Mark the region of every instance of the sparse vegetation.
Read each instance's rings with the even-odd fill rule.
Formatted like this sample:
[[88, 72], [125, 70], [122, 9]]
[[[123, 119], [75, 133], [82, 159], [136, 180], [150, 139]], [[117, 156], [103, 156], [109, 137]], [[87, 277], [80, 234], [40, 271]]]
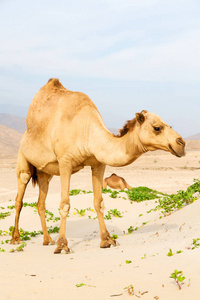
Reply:
[[180, 291], [181, 287], [181, 284], [185, 278], [183, 275], [183, 272], [182, 271], [174, 270], [173, 274], [172, 272], [170, 278], [173, 278], [177, 284]]
[[114, 234], [110, 237], [113, 239], [118, 239], [118, 235]]
[[128, 229], [128, 234], [131, 234], [132, 232], [137, 230], [139, 228], [137, 227], [134, 228], [133, 226], [130, 226]]
[[133, 285], [130, 285], [126, 287], [123, 289], [127, 290], [128, 294], [130, 295], [134, 295], [134, 289]]
[[22, 244], [15, 249], [11, 249], [10, 252], [12, 253], [16, 252], [20, 252], [24, 250], [22, 249], [28, 245], [24, 242]]
[[84, 216], [85, 214], [86, 209], [80, 209], [80, 210], [76, 208], [75, 207], [76, 212], [81, 216]]
[[110, 209], [107, 214], [107, 215], [104, 216], [104, 219], [110, 220], [112, 217], [113, 215], [113, 217], [117, 217], [121, 218], [122, 217], [121, 212], [116, 209]]
[[193, 241], [192, 245], [193, 245], [191, 249], [194, 250], [194, 249], [199, 247], [200, 245], [200, 238], [196, 238], [198, 239], [193, 239]]
[[0, 212], [0, 219], [5, 219], [5, 217], [10, 216], [11, 213], [9, 212]]
[[129, 264], [133, 262], [130, 260], [126, 260], [126, 264]]
[[77, 189], [73, 189], [72, 191], [71, 189], [69, 195], [71, 196], [81, 194], [85, 194], [92, 193], [92, 191], [88, 191]]
[[168, 253], [167, 256], [170, 256], [168, 257], [173, 256], [173, 253], [171, 248], [170, 248]]
[[130, 190], [125, 191], [127, 194], [129, 199], [133, 201], [140, 202], [142, 201], [155, 199], [160, 198], [163, 194], [158, 192], [158, 191], [150, 189], [151, 188], [145, 187], [140, 186], [140, 187], [130, 189]]

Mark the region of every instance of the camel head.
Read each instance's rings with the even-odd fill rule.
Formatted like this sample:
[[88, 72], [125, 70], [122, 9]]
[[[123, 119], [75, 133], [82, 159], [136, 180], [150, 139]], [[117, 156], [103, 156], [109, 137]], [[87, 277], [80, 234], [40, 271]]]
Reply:
[[185, 143], [181, 136], [175, 131], [165, 122], [156, 114], [144, 110], [140, 113], [136, 113], [136, 118], [135, 125], [137, 129], [139, 139], [141, 143], [145, 150], [152, 151], [160, 149], [169, 152], [178, 157], [185, 156]]

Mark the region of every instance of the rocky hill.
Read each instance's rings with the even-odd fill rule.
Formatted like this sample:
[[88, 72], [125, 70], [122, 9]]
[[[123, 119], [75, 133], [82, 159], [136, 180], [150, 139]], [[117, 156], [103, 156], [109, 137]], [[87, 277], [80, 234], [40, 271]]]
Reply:
[[197, 134], [190, 136], [184, 139], [187, 140], [200, 140], [200, 133], [197, 133]]
[[0, 113], [0, 124], [1, 124], [13, 129], [22, 133], [24, 133], [26, 129], [26, 120], [25, 118], [10, 114], [2, 113]]
[[20, 142], [22, 135], [20, 132], [8, 127], [1, 124], [0, 125], [0, 158], [10, 158], [17, 157], [18, 150], [20, 143]]

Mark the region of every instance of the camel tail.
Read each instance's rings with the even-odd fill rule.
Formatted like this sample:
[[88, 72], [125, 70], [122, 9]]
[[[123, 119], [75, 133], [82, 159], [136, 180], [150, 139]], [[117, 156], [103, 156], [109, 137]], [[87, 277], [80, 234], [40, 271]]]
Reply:
[[35, 167], [33, 167], [32, 183], [33, 187], [34, 187], [38, 184], [38, 180], [37, 171]]

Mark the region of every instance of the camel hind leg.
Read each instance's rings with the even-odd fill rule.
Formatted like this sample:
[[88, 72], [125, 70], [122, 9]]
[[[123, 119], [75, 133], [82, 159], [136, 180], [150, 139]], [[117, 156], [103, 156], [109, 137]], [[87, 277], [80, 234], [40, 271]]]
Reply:
[[98, 165], [93, 167], [92, 168], [92, 178], [94, 197], [94, 205], [97, 215], [99, 223], [101, 241], [100, 246], [102, 248], [107, 248], [111, 246], [112, 245], [116, 245], [116, 241], [110, 237], [110, 235], [106, 227], [104, 219], [104, 205], [102, 195], [102, 193], [103, 177], [105, 169], [105, 165], [101, 164]]
[[125, 187], [128, 189], [132, 189], [134, 187], [130, 186], [126, 181]]
[[19, 231], [19, 220], [20, 214], [23, 204], [23, 199], [27, 184], [34, 173], [34, 167], [28, 162], [20, 149], [19, 148], [17, 163], [17, 175], [18, 191], [15, 202], [15, 221], [14, 230], [12, 234], [12, 238], [11, 243], [12, 244], [20, 243], [21, 241]]
[[43, 237], [44, 235], [43, 241], [43, 245], [47, 245], [51, 244], [51, 245], [55, 244], [55, 243], [50, 236], [47, 229], [45, 215], [45, 202], [48, 191], [49, 183], [52, 177], [52, 176], [42, 172], [38, 172], [37, 177], [37, 182], [39, 186], [39, 196], [37, 206], [38, 210], [38, 214], [39, 214], [43, 232]]
[[103, 189], [107, 189], [107, 182], [104, 178], [103, 183]]

